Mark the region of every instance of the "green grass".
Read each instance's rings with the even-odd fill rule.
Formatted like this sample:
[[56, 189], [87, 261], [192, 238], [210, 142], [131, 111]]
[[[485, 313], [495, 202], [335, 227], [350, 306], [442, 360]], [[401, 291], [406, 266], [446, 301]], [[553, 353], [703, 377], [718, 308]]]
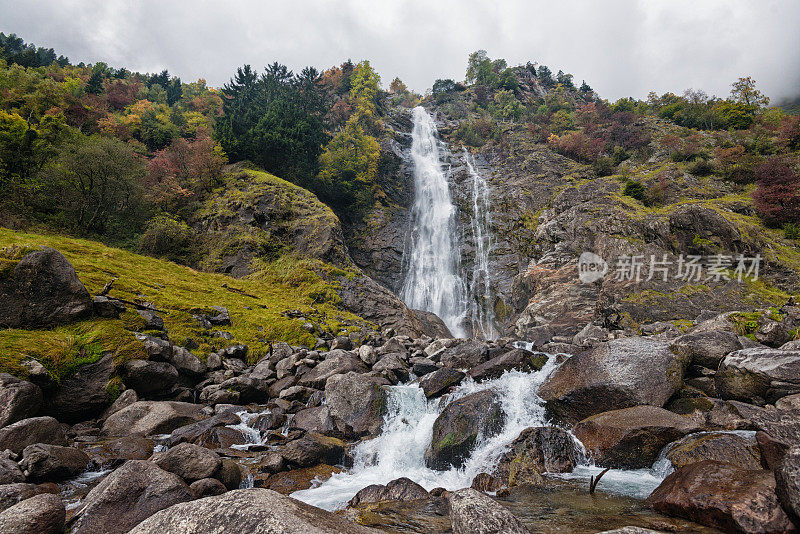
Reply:
[[[202, 357], [229, 344], [242, 343], [250, 345], [250, 359], [256, 359], [265, 354], [271, 341], [285, 341], [291, 344], [313, 345], [316, 337], [302, 328], [304, 320], [283, 316], [284, 311], [299, 310], [307, 318], [335, 334], [353, 325], [366, 324], [360, 318], [339, 308], [340, 301], [334, 277], [350, 274], [316, 260], [302, 259], [284, 255], [274, 262], [257, 262], [257, 272], [243, 279], [234, 279], [225, 275], [202, 272], [164, 260], [143, 256], [88, 240], [62, 236], [25, 233], [0, 228], [0, 249], [46, 245], [58, 250], [72, 263], [80, 279], [92, 294], [97, 294], [111, 279], [116, 279], [108, 296], [141, 303], [148, 302], [160, 310], [171, 340], [183, 346], [191, 337], [200, 347], [192, 351]], [[97, 359], [98, 351], [111, 350], [123, 339], [134, 338], [122, 328], [135, 329], [140, 326], [137, 316], [130, 305], [120, 321], [93, 320], [48, 331], [0, 330], [0, 369], [19, 372], [19, 363], [31, 355], [52, 367], [57, 377], [63, 376], [85, 359]], [[214, 305], [227, 307], [232, 319], [232, 326], [220, 327], [234, 335], [232, 341], [211, 337], [208, 332], [199, 328], [192, 315], [209, 311]]]

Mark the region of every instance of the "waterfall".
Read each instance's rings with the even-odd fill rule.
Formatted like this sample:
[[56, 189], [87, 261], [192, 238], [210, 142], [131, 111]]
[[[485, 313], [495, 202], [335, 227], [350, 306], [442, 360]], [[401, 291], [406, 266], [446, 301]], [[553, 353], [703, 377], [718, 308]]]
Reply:
[[488, 261], [492, 245], [489, 197], [489, 187], [482, 175], [476, 170], [473, 157], [465, 148], [464, 153], [468, 172], [472, 182], [472, 208], [471, 229], [475, 250], [475, 255], [470, 286], [471, 317], [474, 335], [486, 339], [493, 339], [498, 336], [494, 326], [494, 312]]
[[433, 312], [441, 318], [455, 337], [463, 337], [465, 332], [462, 324], [467, 312], [465, 283], [460, 275], [460, 263], [457, 231], [455, 219], [456, 211], [451, 199], [448, 182], [440, 160], [440, 150], [436, 127], [432, 118], [421, 106], [413, 108], [412, 155], [414, 171], [415, 198], [411, 213], [412, 226], [410, 253], [407, 260], [407, 272], [400, 296], [410, 308]]

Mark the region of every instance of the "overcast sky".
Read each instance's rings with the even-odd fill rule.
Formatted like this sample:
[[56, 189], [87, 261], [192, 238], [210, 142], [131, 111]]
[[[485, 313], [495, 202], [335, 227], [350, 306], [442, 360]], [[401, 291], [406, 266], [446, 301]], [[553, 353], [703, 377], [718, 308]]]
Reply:
[[752, 75], [767, 94], [776, 99], [800, 93], [800, 0], [407, 0], [328, 0], [240, 1], [0, 0], [0, 30], [66, 55], [75, 63], [103, 61], [111, 65], [150, 73], [167, 69], [187, 82], [202, 77], [216, 87], [228, 80], [237, 66], [247, 63], [260, 67], [277, 60], [297, 70], [308, 64], [324, 69], [347, 59], [369, 59], [383, 77], [384, 87], [397, 75], [418, 92], [429, 88], [436, 78], [463, 79], [468, 53], [485, 48], [492, 58], [503, 57], [512, 65], [533, 61], [572, 73], [579, 84], [583, 78], [603, 97], [613, 99], [628, 95], [644, 98], [650, 90], [679, 92], [689, 87], [705, 89], [708, 93], [727, 97], [731, 83], [740, 76]]

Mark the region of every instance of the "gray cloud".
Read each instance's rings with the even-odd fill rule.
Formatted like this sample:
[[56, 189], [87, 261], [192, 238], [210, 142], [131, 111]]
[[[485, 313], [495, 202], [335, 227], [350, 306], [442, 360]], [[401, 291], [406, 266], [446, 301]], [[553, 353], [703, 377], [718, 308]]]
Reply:
[[52, 47], [76, 61], [103, 62], [136, 70], [154, 72], [166, 68], [188, 81], [203, 77], [216, 87], [227, 81], [237, 66], [247, 63], [260, 67], [277, 60], [297, 70], [308, 64], [323, 69], [346, 60], [370, 59], [387, 82], [398, 75], [411, 87], [421, 92], [442, 76], [463, 80], [467, 55], [477, 49], [486, 49], [491, 57], [504, 57], [511, 65], [534, 61], [573, 73], [578, 81], [586, 79], [602, 96], [613, 99], [629, 95], [642, 98], [651, 90], [679, 92], [688, 87], [702, 88], [712, 95], [727, 96], [731, 83], [740, 76], [752, 75], [764, 91], [775, 99], [800, 93], [800, 2], [793, 0], [674, 0], [659, 2], [648, 0], [574, 0], [567, 2], [513, 0], [494, 2], [471, 0], [344, 0], [239, 1], [233, 2], [144, 0], [137, 2], [118, 0], [0, 0], [0, 31], [13, 32], [38, 45]]

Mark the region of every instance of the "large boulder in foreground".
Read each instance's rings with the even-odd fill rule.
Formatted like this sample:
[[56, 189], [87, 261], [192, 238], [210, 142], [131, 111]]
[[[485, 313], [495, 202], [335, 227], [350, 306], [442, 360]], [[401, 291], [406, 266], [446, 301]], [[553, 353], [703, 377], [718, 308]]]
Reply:
[[92, 298], [77, 276], [73, 267], [62, 254], [52, 248], [44, 247], [40, 250], [25, 254], [13, 270], [8, 278], [0, 279], [0, 327], [17, 328], [45, 327], [68, 323], [91, 315], [93, 307]]
[[449, 497], [451, 522], [453, 534], [528, 534], [528, 529], [508, 510], [500, 504], [481, 492], [468, 488], [450, 493]]
[[338, 434], [345, 439], [356, 439], [366, 436], [375, 436], [380, 429], [387, 406], [387, 392], [385, 387], [390, 383], [381, 377], [367, 376], [354, 372], [331, 376], [327, 381], [325, 387], [325, 396], [329, 413]]
[[800, 523], [800, 446], [795, 446], [786, 453], [777, 469], [775, 470], [776, 486], [776, 492], [781, 503], [786, 511], [794, 518], [796, 522]]
[[33, 496], [24, 500], [0, 513], [0, 532], [11, 534], [61, 534], [64, 528], [66, 516], [66, 510], [59, 496], [48, 493]]
[[[164, 471], [150, 461], [133, 460], [127, 462], [110, 474], [87, 494], [72, 526], [71, 534], [95, 534], [99, 532], [106, 534], [123, 534], [145, 519], [162, 510], [175, 504], [192, 500], [193, 496], [185, 482], [175, 474]], [[193, 530], [185, 530], [181, 532], [190, 532]]]
[[733, 332], [718, 330], [710, 330], [690, 333], [680, 336], [673, 340], [670, 347], [673, 352], [688, 359], [689, 363], [716, 370], [720, 361], [729, 353], [744, 348], [738, 335]]
[[83, 472], [88, 467], [90, 460], [86, 453], [76, 448], [56, 445], [41, 444], [29, 445], [24, 449], [20, 467], [29, 480], [38, 481], [50, 481], [68, 478]]
[[784, 396], [800, 393], [800, 350], [786, 350], [767, 348], [750, 348], [734, 352], [726, 356], [721, 362], [715, 377], [716, 390], [721, 398], [759, 404], [772, 403]]
[[786, 533], [794, 531], [794, 527], [779, 503], [775, 491], [775, 480], [771, 472], [764, 470], [751, 470], [741, 469], [726, 463], [705, 460], [687, 465], [671, 474], [652, 492], [647, 501], [654, 509], [666, 515], [680, 517], [729, 532], [760, 533]]
[[599, 465], [606, 467], [638, 469], [650, 467], [664, 446], [688, 434], [700, 430], [695, 422], [688, 418], [654, 406], [637, 406], [629, 408], [605, 412], [586, 418], [574, 426], [573, 433], [583, 444], [587, 451]]
[[171, 401], [139, 401], [111, 415], [104, 423], [102, 429], [104, 434], [111, 436], [120, 436], [135, 435], [144, 436], [170, 433], [180, 427], [197, 422], [206, 418], [202, 411], [202, 405]]
[[7, 373], [0, 373], [0, 428], [36, 415], [41, 407], [43, 399], [41, 388], [30, 382], [19, 379]]
[[673, 353], [666, 341], [637, 337], [613, 340], [570, 358], [550, 376], [540, 388], [539, 395], [546, 403], [547, 410], [557, 419], [573, 423], [600, 412], [640, 405], [663, 406], [683, 385], [682, 377], [688, 360]]
[[428, 467], [444, 471], [452, 466], [461, 466], [476, 444], [478, 436], [491, 437], [501, 430], [504, 420], [504, 416], [499, 396], [493, 390], [484, 390], [466, 396], [449, 404], [436, 419], [433, 426], [431, 443], [425, 454], [425, 460]]
[[8, 449], [15, 453], [21, 453], [25, 447], [38, 443], [42, 443], [58, 445], [67, 445], [67, 438], [61, 425], [56, 419], [47, 416], [24, 419], [6, 427], [0, 429], [0, 451]]
[[220, 469], [222, 462], [218, 454], [206, 448], [190, 443], [182, 443], [163, 452], [155, 454], [152, 459], [154, 463], [164, 470], [176, 474], [189, 483], [208, 478], [212, 478]]
[[189, 532], [196, 534], [246, 533], [253, 534], [332, 534], [337, 533], [376, 534], [380, 531], [362, 526], [326, 511], [267, 489], [253, 488], [230, 491], [223, 495], [204, 498], [193, 502], [179, 504], [157, 513], [131, 530], [129, 534], [184, 534]]

